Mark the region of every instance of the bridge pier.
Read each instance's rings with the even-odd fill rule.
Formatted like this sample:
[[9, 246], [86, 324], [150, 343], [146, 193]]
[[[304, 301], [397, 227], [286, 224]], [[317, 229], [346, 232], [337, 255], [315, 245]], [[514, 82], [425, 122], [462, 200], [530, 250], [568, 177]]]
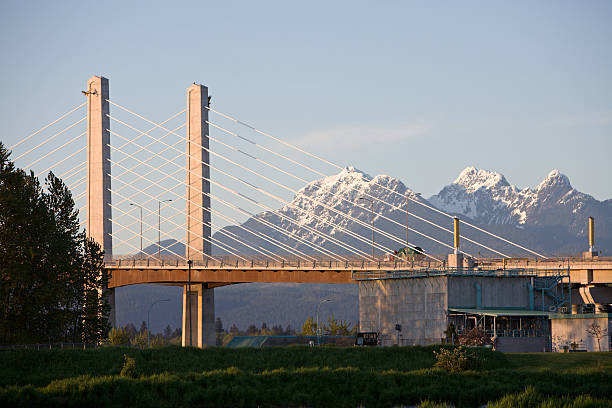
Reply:
[[206, 284], [192, 284], [190, 287], [190, 292], [188, 297], [188, 285], [183, 286], [183, 291], [182, 346], [207, 347], [216, 345], [214, 298], [214, 289], [208, 288]]
[[[208, 100], [208, 87], [195, 83], [187, 89], [187, 139], [186, 154], [187, 158], [186, 191], [186, 236], [185, 257], [191, 261], [202, 261], [211, 256], [211, 239], [210, 184], [209, 152], [205, 149], [209, 149]], [[182, 345], [199, 347], [214, 346], [216, 342], [214, 327], [215, 318], [214, 309], [214, 289], [209, 287], [205, 284], [192, 284], [183, 288], [183, 328]]]
[[[104, 252], [104, 262], [112, 261], [112, 235], [111, 209], [110, 146], [110, 129], [109, 89], [109, 82], [107, 78], [94, 76], [87, 81], [87, 89], [85, 93], [87, 97], [87, 181], [86, 228], [88, 236], [96, 241]], [[115, 293], [113, 288], [104, 288], [102, 294], [110, 304], [109, 323], [115, 327]]]

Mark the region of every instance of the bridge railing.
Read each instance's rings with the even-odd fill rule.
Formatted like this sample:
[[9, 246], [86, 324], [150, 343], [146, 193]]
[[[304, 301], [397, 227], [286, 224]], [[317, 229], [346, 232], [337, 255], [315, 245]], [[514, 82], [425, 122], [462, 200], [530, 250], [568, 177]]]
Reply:
[[401, 279], [423, 277], [446, 276], [474, 276], [497, 277], [548, 277], [557, 279], [568, 276], [567, 270], [559, 269], [552, 269], [548, 270], [538, 269], [493, 269], [471, 268], [440, 268], [426, 269], [402, 270], [356, 270], [352, 272], [352, 280]]
[[[314, 269], [331, 270], [380, 269], [429, 269], [443, 266], [444, 265], [430, 260], [416, 259], [404, 260], [400, 259], [390, 260], [376, 259], [371, 261], [352, 259], [341, 261], [326, 259], [307, 261], [296, 259], [289, 259], [285, 261], [275, 261], [263, 258], [254, 258], [246, 260], [235, 257], [217, 257], [210, 259], [193, 260], [192, 268], [199, 269], [287, 269]], [[158, 259], [152, 258], [137, 259], [133, 258], [118, 258], [105, 262], [105, 267], [116, 268], [173, 268], [184, 269], [188, 268], [187, 260], [175, 257]]]

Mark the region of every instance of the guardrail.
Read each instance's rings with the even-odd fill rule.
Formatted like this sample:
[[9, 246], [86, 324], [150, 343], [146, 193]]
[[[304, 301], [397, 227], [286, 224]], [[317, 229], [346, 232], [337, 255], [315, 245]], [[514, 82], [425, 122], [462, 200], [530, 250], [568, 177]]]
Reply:
[[407, 270], [373, 270], [353, 271], [352, 275], [352, 279], [357, 281], [364, 280], [395, 279], [399, 279], [440, 276], [476, 276], [499, 277], [552, 277], [557, 278], [570, 276], [568, 271], [563, 269], [553, 269], [549, 270], [535, 269], [506, 269], [452, 268], [441, 268], [439, 269]]

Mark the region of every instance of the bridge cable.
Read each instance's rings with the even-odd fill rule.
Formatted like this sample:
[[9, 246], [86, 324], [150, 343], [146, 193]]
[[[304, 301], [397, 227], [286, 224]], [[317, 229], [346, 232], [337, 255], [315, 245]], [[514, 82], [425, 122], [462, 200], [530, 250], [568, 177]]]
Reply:
[[83, 103], [78, 106], [70, 111], [61, 116], [52, 122], [44, 126], [32, 134], [26, 137], [20, 141], [9, 148], [8, 150], [12, 150], [28, 140], [32, 137], [43, 131], [58, 122], [71, 114], [86, 105], [86, 103]]
[[[43, 171], [39, 172], [39, 174], [46, 174], [50, 171], [51, 171], [53, 167], [59, 166], [61, 164], [65, 161], [73, 157], [82, 152], [86, 149], [85, 145], [78, 150], [67, 156], [58, 162], [49, 167]], [[79, 164], [79, 167], [86, 163], [84, 160], [83, 162]], [[62, 177], [57, 177], [60, 178]]]
[[[148, 182], [153, 183], [153, 181], [148, 179], [143, 176], [140, 175], [132, 170], [127, 170], [129, 171], [136, 175], [138, 178], [143, 179]], [[166, 191], [179, 197], [183, 197], [168, 189], [161, 187], [159, 187]], [[293, 249], [293, 253], [297, 252], [302, 254], [307, 257], [309, 257], [308, 255], [304, 254], [299, 251], [295, 249]], [[149, 164], [141, 161], [135, 158], [133, 159], [136, 160], [145, 165], [150, 166]], [[180, 183], [185, 184], [187, 184], [173, 177], [172, 178]], [[206, 210], [205, 208], [196, 204], [194, 204], [198, 207], [204, 210]], [[134, 194], [128, 198], [121, 201], [119, 202], [127, 201], [125, 200], [131, 199], [131, 198]], [[116, 165], [117, 163], [111, 161], [111, 164]], [[216, 213], [216, 211], [215, 210], [211, 208], [210, 210]], [[277, 241], [276, 240], [268, 236], [268, 238], [272, 239], [273, 241]], [[125, 169], [126, 168], [120, 165], [118, 166], [121, 167]], [[304, 242], [308, 244], [308, 241], [304, 240]], [[243, 228], [240, 224], [238, 227]], [[110, 146], [111, 148], [115, 149], [117, 149], [111, 146]], [[213, 196], [209, 194], [208, 194], [211, 198]], [[287, 235], [290, 235], [286, 233], [288, 232], [283, 232]], [[122, 137], [123, 136], [117, 135], [118, 137]], [[124, 152], [120, 153], [126, 154], [128, 154]], [[261, 222], [263, 220], [257, 220]], [[147, 202], [151, 201], [153, 200], [149, 200]], [[168, 160], [166, 159], [162, 157], [163, 159]], [[185, 169], [181, 169], [179, 170], [183, 170]], [[206, 194], [208, 193], [203, 193]], [[286, 244], [281, 244], [284, 245]]]
[[[140, 219], [114, 205], [110, 203], [109, 204], [110, 207], [120, 212], [124, 215], [139, 221], [140, 223]], [[217, 261], [220, 261], [211, 255], [206, 254], [203, 252], [186, 243], [185, 245], [196, 252], [198, 252], [205, 256]], [[188, 259], [170, 250], [169, 247], [164, 247], [167, 251], [186, 260]], [[161, 217], [164, 221], [176, 225], [180, 225], [175, 223], [169, 219], [165, 217]], [[156, 229], [150, 224], [143, 221], [143, 225], [147, 225], [151, 229]], [[110, 220], [113, 222], [125, 229], [122, 224], [115, 220]], [[211, 241], [204, 237], [194, 234], [197, 238], [201, 238], [209, 242]], [[129, 230], [131, 232], [136, 236], [140, 236], [140, 234], [136, 232]], [[157, 241], [154, 241], [148, 238], [145, 239], [148, 241], [157, 244]], [[154, 214], [155, 212], [147, 209], [149, 212]], [[115, 192], [110, 189], [111, 193], [115, 194]], [[160, 233], [167, 236], [167, 234], [163, 232]]]
[[[197, 237], [197, 238], [201, 238], [212, 244], [214, 243], [211, 241], [212, 235], [210, 239], [193, 232], [188, 231], [186, 227], [183, 226], [186, 232], [190, 233]], [[175, 225], [179, 225], [169, 219], [169, 218], [160, 216], [160, 218], [165, 220], [165, 221]], [[235, 250], [236, 249], [225, 243], [222, 244], [218, 243], [214, 245], [216, 245], [220, 247], [224, 246], [224, 245]], [[126, 197], [120, 194], [115, 191], [110, 191], [114, 194], [116, 194], [123, 198]], [[238, 257], [246, 261], [249, 261], [243, 258], [236, 254], [229, 251], [233, 255]], [[213, 226], [209, 223], [203, 222], [204, 225], [208, 225], [212, 230]], [[188, 214], [185, 210], [185, 215], [191, 218], [196, 218]], [[183, 212], [174, 208], [175, 207], [169, 206], [174, 209], [178, 212], [182, 214]], [[141, 191], [142, 194], [152, 197], [152, 196], [148, 194]], [[155, 212], [151, 210], [147, 209], [151, 214], [155, 214]], [[160, 231], [153, 227], [152, 227], [148, 224], [153, 230]], [[196, 249], [189, 245], [188, 245], [190, 249], [191, 248]], [[111, 176], [113, 179], [117, 179], [115, 177]], [[121, 183], [126, 183], [120, 180], [119, 180]], [[197, 248], [196, 251], [201, 252]], [[133, 188], [137, 190], [134, 186]], [[247, 246], [247, 244], [242, 244]], [[112, 207], [115, 208], [115, 206]]]
[[[363, 193], [353, 186], [351, 189], [380, 202], [386, 204], [394, 209], [399, 210], [436, 227], [451, 234], [455, 233], [454, 232], [433, 222], [405, 210], [368, 193]], [[298, 176], [283, 170], [265, 161], [224, 143], [210, 136], [209, 138], [231, 149], [239, 152], [245, 155], [294, 178], [306, 183], [310, 182]], [[464, 236], [460, 236], [465, 240], [475, 244], [505, 257], [509, 257], [505, 254]], [[450, 245], [424, 234], [419, 231], [409, 227], [409, 230], [423, 236], [451, 249], [455, 248]], [[226, 133], [239, 137], [245, 140], [249, 140], [241, 136], [222, 127], [207, 121], [211, 125]], [[339, 196], [342, 200], [362, 209], [370, 210], [354, 202], [344, 199], [338, 192], [331, 196]], [[398, 222], [380, 213], [379, 212], [378, 216], [391, 222], [406, 228], [406, 225]], [[327, 178], [328, 176], [313, 169], [305, 165], [302, 166]], [[277, 155], [298, 164], [299, 163], [281, 154]], [[470, 254], [464, 251], [465, 255], [472, 256]], [[264, 149], [275, 154], [276, 153], [268, 149]], [[375, 185], [381, 185], [375, 182]], [[257, 145], [254, 141], [252, 143]]]
[[[211, 221], [210, 223], [206, 222], [202, 222], [203, 224], [208, 226], [212, 229], [213, 228], [218, 228], [219, 232], [227, 236], [240, 244], [250, 248], [264, 256], [269, 257], [270, 256], [247, 244], [239, 241], [235, 239], [235, 235], [229, 231], [221, 231], [221, 229]], [[197, 219], [183, 211], [169, 205], [168, 207], [172, 208], [176, 213], [188, 216], [190, 218]], [[120, 202], [131, 200], [131, 197], [136, 194], [133, 194], [129, 197], [126, 197], [122, 195], [117, 193], [117, 191], [113, 191], [113, 193], [118, 195], [124, 199]], [[138, 192], [137, 194], [142, 194], [149, 195], [142, 191], [132, 186], [131, 187]], [[277, 255], [270, 257], [277, 261], [276, 256], [282, 260], [286, 261], [285, 259]], [[172, 222], [175, 225], [187, 231], [187, 228]], [[191, 232], [199, 238], [207, 239], [198, 234]], [[217, 242], [215, 245], [222, 247], [223, 243]], [[235, 251], [237, 251], [236, 249], [228, 244], [226, 244], [227, 246]], [[166, 191], [178, 196], [179, 195], [166, 189]], [[159, 229], [151, 227], [146, 232], [151, 229], [159, 231]], [[166, 219], [171, 219], [172, 217], [168, 218], [164, 217], [159, 217]], [[152, 214], [154, 214], [154, 211], [148, 211]], [[212, 240], [218, 241], [218, 240], [211, 237]], [[120, 182], [125, 184], [125, 182], [121, 181]], [[231, 254], [240, 257], [233, 253]], [[144, 207], [144, 202], [142, 206]], [[166, 233], [167, 236], [169, 233]]]
[[50, 155], [54, 153], [63, 148], [69, 144], [74, 142], [82, 137], [86, 135], [86, 133], [81, 133], [81, 134], [74, 137], [63, 144], [50, 151], [41, 157], [30, 163], [29, 165], [25, 166], [25, 168], [30, 168], [35, 164], [36, 164]]
[[[304, 212], [308, 212], [308, 211], [285, 200], [264, 190], [245, 181], [237, 177], [231, 175], [221, 170], [199, 160], [196, 161], [206, 165], [211, 169], [214, 169], [223, 174], [235, 180], [240, 182], [265, 194], [284, 204], [298, 209]], [[367, 239], [351, 231], [329, 221], [323, 219], [322, 222], [326, 223], [340, 229], [349, 235], [353, 236], [354, 238], [366, 243], [369, 245], [371, 243]], [[393, 235], [389, 234], [384, 231], [377, 228], [373, 228], [377, 231], [382, 235], [387, 236], [387, 238], [393, 239], [397, 242], [405, 243], [405, 241], [401, 240]], [[383, 252], [392, 252], [392, 250], [376, 242], [374, 246], [381, 250], [382, 247]], [[211, 151], [205, 148], [199, 144], [194, 142], [188, 142], [193, 143], [197, 146], [208, 151], [213, 154], [228, 160], [223, 156], [217, 153]], [[415, 230], [415, 232], [435, 241], [443, 245], [449, 245], [439, 241], [434, 238], [426, 236], [426, 235]], [[129, 128], [138, 132], [139, 130], [124, 122], [117, 120], [120, 123]], [[336, 210], [332, 210], [340, 215], [346, 218], [352, 218], [354, 217], [347, 216], [343, 213]], [[359, 220], [355, 221], [369, 228], [371, 226]], [[255, 174], [267, 179], [270, 180], [270, 179], [263, 176], [258, 173], [251, 170], [247, 169]], [[321, 217], [313, 214], [313, 216], [321, 221]], [[279, 183], [272, 181], [270, 181], [281, 186], [286, 187]], [[440, 262], [442, 262], [434, 257], [430, 257]], [[332, 208], [331, 207], [321, 204], [323, 206], [328, 208]], [[166, 130], [163, 126], [158, 126], [163, 129]], [[160, 140], [159, 143], [166, 144]], [[365, 252], [358, 250], [359, 252], [363, 252], [364, 255]], [[294, 194], [297, 191], [293, 190]], [[180, 134], [176, 136], [181, 137]], [[237, 166], [245, 168], [240, 165]], [[345, 245], [349, 244], [343, 243]], [[121, 137], [120, 135], [117, 136]], [[352, 248], [356, 249], [355, 247]], [[366, 257], [365, 255], [362, 256]]]
[[[194, 159], [195, 161], [208, 166], [209, 168], [214, 169], [227, 176], [261, 192], [264, 194], [276, 199], [278, 201], [283, 202], [304, 212], [308, 212], [307, 211], [286, 201], [251, 184], [246, 182], [239, 178], [233, 176], [219, 169], [217, 169], [210, 165], [200, 160]], [[354, 253], [360, 252], [364, 254], [363, 257], [367, 259], [367, 254], [364, 252], [338, 240], [324, 233], [317, 231], [316, 233], [324, 236], [331, 241], [336, 241], [336, 245], [346, 248], [347, 247], [353, 248], [353, 250], [348, 249]], [[206, 178], [199, 175], [195, 175], [225, 189], [227, 188], [211, 180]], [[299, 227], [308, 229], [312, 229], [312, 228], [295, 222]], [[343, 228], [333, 224], [326, 220], [322, 221], [340, 228]], [[124, 124], [128, 127], [134, 130], [139, 131], [130, 125]], [[234, 192], [235, 194], [244, 198], [244, 195]], [[148, 152], [154, 155], [158, 155], [151, 151], [150, 151]], [[115, 135], [122, 138], [122, 136], [115, 133]], [[319, 219], [321, 218], [315, 215], [315, 218]], [[123, 124], [125, 123], [120, 121], [118, 122]], [[161, 140], [160, 143], [165, 144]], [[192, 174], [194, 172], [188, 171]], [[367, 243], [370, 244], [369, 240]], [[314, 228], [313, 231], [316, 231]]]
[[[266, 161], [225, 143], [209, 135], [209, 139], [214, 141], [228, 148], [238, 152], [265, 165], [307, 184], [310, 184], [311, 182], [290, 172], [283, 170], [272, 164]], [[453, 231], [412, 213], [408, 212], [408, 214], [416, 218], [451, 234], [455, 234]], [[406, 210], [404, 210], [399, 207], [385, 201], [368, 193], [363, 193], [353, 186], [351, 189], [371, 198], [388, 205], [397, 210], [403, 210], [406, 214]], [[364, 210], [369, 211], [367, 207], [361, 205], [355, 202], [345, 199], [339, 191], [338, 193], [332, 193], [332, 197], [339, 197], [341, 200]], [[460, 236], [467, 241], [475, 244], [505, 257], [510, 257], [485, 245], [464, 236]], [[378, 216], [400, 226], [405, 228], [406, 225], [398, 222], [380, 213], [379, 212]], [[210, 124], [222, 131], [233, 135], [238, 136], [237, 134], [207, 121]], [[437, 241], [440, 244], [454, 250], [453, 246]], [[418, 231], [412, 230], [418, 234], [422, 234]], [[284, 158], [281, 154], [280, 156]]]
[[27, 155], [42, 146], [71, 129], [82, 122], [86, 120], [86, 118], [83, 118], [78, 121], [72, 124], [55, 134], [49, 138], [46, 139], [37, 145], [31, 148], [25, 152], [18, 156], [13, 160], [15, 162], [21, 158]]
[[[254, 131], [272, 139], [282, 144], [309, 156], [337, 168], [341, 170], [344, 168], [329, 161], [306, 151], [288, 142], [284, 141], [258, 129], [244, 122], [215, 110], [209, 107], [205, 107], [205, 108], [226, 118], [244, 126]], [[463, 220], [462, 223], [489, 235], [543, 258], [548, 259], [547, 257], [495, 234], [483, 229]], [[421, 202], [415, 199], [408, 197], [408, 199], [431, 210], [451, 218], [455, 218], [454, 216], [449, 214], [434, 207]], [[376, 183], [376, 184], [392, 193], [406, 198], [407, 197], [385, 186]], [[365, 176], [362, 176], [363, 179], [370, 182]]]
[[[243, 199], [247, 199], [254, 203], [260, 207], [271, 211], [275, 213], [281, 217], [288, 219], [288, 221], [295, 223], [299, 227], [304, 227], [292, 219], [282, 214], [271, 208], [257, 202], [257, 201], [250, 198], [240, 193], [235, 192], [232, 190], [210, 179], [203, 177], [199, 176], [199, 177], [232, 193]], [[334, 238], [327, 236], [323, 235], [314, 229], [312, 229], [314, 233], [323, 236], [333, 242]], [[158, 154], [151, 151], [148, 152], [154, 155], [154, 156], [158, 156], [164, 160], [168, 161], [168, 159], [158, 155]], [[150, 167], [153, 167], [149, 164], [143, 162], [136, 158], [132, 158], [135, 160]], [[302, 238], [300, 240], [304, 241], [308, 245], [313, 246], [306, 240]], [[175, 180], [182, 184], [185, 182], [172, 177]], [[128, 139], [123, 138], [121, 135], [117, 134], [115, 135], [128, 141]], [[135, 174], [140, 178], [144, 177], [136, 173]], [[145, 178], [146, 181], [152, 182], [152, 181]], [[284, 232], [285, 235], [290, 235], [286, 232]], [[175, 163], [171, 163], [177, 166], [179, 166]], [[324, 253], [325, 256], [329, 254]], [[124, 154], [128, 153], [122, 152]], [[324, 250], [331, 252], [329, 250]]]

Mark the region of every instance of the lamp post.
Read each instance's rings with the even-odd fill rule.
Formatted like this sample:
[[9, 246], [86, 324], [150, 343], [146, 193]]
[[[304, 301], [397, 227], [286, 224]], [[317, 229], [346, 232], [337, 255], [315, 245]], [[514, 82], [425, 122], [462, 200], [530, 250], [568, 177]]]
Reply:
[[150, 312], [153, 306], [158, 303], [160, 302], [164, 302], [171, 301], [171, 299], [159, 299], [152, 303], [149, 308], [147, 314], [147, 347], [150, 348], [150, 330], [151, 332], [150, 325]]
[[371, 205], [371, 231], [372, 251], [372, 258], [374, 261], [375, 257], [374, 250], [375, 252], [374, 243], [374, 211], [373, 204], [374, 204], [373, 200], [364, 197], [360, 197], [360, 200], [369, 201]]
[[188, 286], [187, 295], [189, 322], [188, 326], [189, 328], [189, 344], [191, 348], [192, 346], [192, 318], [191, 295], [191, 269], [193, 262], [193, 261], [189, 259], [188, 262]]
[[161, 261], [160, 255], [161, 249], [161, 203], [165, 202], [169, 202], [173, 201], [170, 199], [166, 199], [168, 200], [158, 200], [158, 257]]
[[320, 335], [319, 316], [319, 310], [322, 303], [328, 302], [332, 301], [329, 299], [325, 299], [320, 301], [317, 307], [316, 317], [316, 321], [317, 339], [317, 345], [320, 345]]
[[140, 257], [142, 260], [143, 256], [143, 210], [142, 206], [139, 205], [134, 203], [130, 203], [130, 206], [135, 206], [139, 208], [140, 210]]

